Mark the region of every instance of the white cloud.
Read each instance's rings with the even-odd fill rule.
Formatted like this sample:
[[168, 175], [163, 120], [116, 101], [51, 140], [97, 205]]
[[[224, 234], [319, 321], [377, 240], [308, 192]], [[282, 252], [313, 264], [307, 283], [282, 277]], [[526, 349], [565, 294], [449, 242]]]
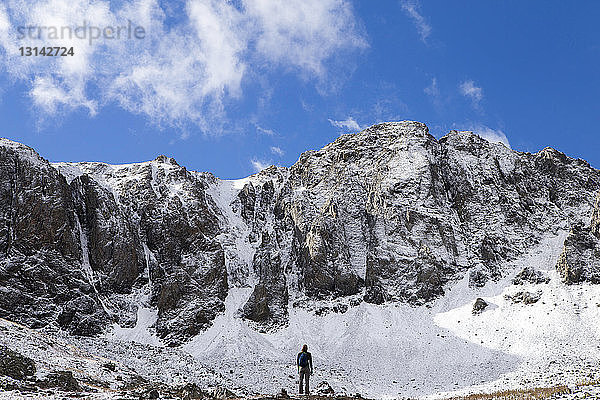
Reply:
[[335, 120], [329, 119], [329, 123], [330, 122], [332, 126], [348, 131], [359, 131], [363, 129], [352, 117], [348, 117], [347, 119], [343, 120]]
[[227, 2], [219, 0], [197, 0], [188, 2], [188, 12], [191, 24], [196, 32], [197, 38], [200, 42], [200, 53], [196, 59], [204, 60], [204, 75], [207, 83], [202, 89], [205, 94], [222, 91], [225, 87], [234, 93], [238, 94], [245, 67], [239, 56], [246, 47], [245, 38], [246, 33], [240, 23], [242, 16], [239, 11]]
[[433, 77], [431, 81], [430, 85], [424, 88], [424, 92], [430, 99], [434, 106], [438, 112], [443, 111], [445, 103], [445, 99], [442, 97], [441, 92], [439, 88], [437, 78]]
[[285, 152], [280, 148], [276, 146], [271, 146], [270, 149], [271, 153], [280, 157], [284, 156]]
[[437, 84], [437, 80], [434, 76], [434, 78], [432, 78], [431, 84], [427, 87], [424, 90], [425, 93], [433, 97], [438, 97], [440, 92]]
[[473, 106], [477, 108], [480, 102], [483, 98], [483, 88], [476, 86], [473, 80], [468, 80], [463, 82], [459, 86], [461, 94], [471, 99]]
[[185, 140], [189, 139], [191, 135], [189, 131], [185, 130], [183, 130], [179, 136], [179, 137], [181, 140]]
[[[349, 0], [243, 0], [236, 2], [217, 0], [188, 0], [179, 23], [173, 24], [158, 0], [134, 0], [130, 2], [113, 2], [105, 0], [6, 0], [0, 6], [0, 51], [0, 70], [5, 70], [13, 78], [28, 84], [33, 104], [49, 114], [83, 108], [93, 114], [100, 111], [105, 104], [115, 103], [133, 113], [145, 115], [158, 124], [180, 125], [191, 122], [208, 131], [226, 115], [226, 103], [241, 96], [244, 78], [251, 72], [256, 76], [276, 66], [294, 70], [304, 76], [323, 78], [327, 73], [328, 60], [342, 52], [366, 47], [366, 43], [359, 29]], [[19, 38], [19, 26], [69, 27], [80, 26], [85, 20], [91, 27], [126, 26], [128, 19], [145, 30], [145, 39], [99, 39], [90, 44], [88, 39], [67, 38], [62, 40]], [[74, 47], [74, 57], [20, 57], [18, 50], [20, 46], [43, 46], [46, 45]]]
[[402, 8], [405, 12], [413, 21], [423, 42], [426, 42], [431, 33], [432, 28], [427, 22], [425, 18], [420, 14], [419, 10], [419, 6], [416, 0], [402, 0], [401, 3]]
[[272, 165], [272, 162], [271, 162], [267, 160], [260, 160], [255, 158], [251, 160], [251, 164], [253, 169], [255, 172], [259, 172], [263, 170]]
[[471, 131], [486, 140], [490, 142], [494, 143], [498, 142], [503, 144], [509, 148], [511, 148], [509, 141], [505, 133], [500, 129], [493, 129], [487, 126], [480, 124], [472, 124], [467, 126], [467, 130]]
[[96, 102], [87, 99], [85, 95], [82, 82], [68, 82], [69, 90], [65, 90], [62, 85], [50, 77], [41, 76], [43, 77], [36, 77], [32, 85], [30, 95], [35, 105], [49, 114], [55, 114], [59, 109], [66, 108], [74, 109], [79, 107], [87, 109], [91, 115], [97, 114], [97, 106]]
[[276, 134], [276, 132], [270, 129], [264, 128], [260, 126], [257, 124], [255, 124], [255, 126], [258, 132], [270, 136], [275, 136]]
[[0, 40], [1, 40], [7, 35], [10, 28], [10, 21], [7, 13], [6, 8], [3, 4], [0, 4]]
[[249, 18], [256, 24], [258, 29], [256, 47], [260, 55], [268, 60], [285, 65], [290, 65], [318, 76], [323, 76], [326, 69], [323, 63], [340, 50], [359, 48], [367, 47], [366, 40], [358, 33], [357, 24], [354, 17], [351, 3], [345, 0], [243, 0]]

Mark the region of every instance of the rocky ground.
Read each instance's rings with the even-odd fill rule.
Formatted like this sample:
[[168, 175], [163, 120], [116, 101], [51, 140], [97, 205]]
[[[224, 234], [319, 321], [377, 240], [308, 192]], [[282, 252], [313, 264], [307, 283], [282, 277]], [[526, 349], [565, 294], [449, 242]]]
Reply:
[[[164, 348], [159, 350], [133, 343], [122, 343], [105, 340], [104, 346], [87, 343], [88, 338], [78, 342], [52, 329], [32, 330], [21, 325], [0, 319], [0, 399], [121, 399], [125, 400], [162, 399], [195, 399], [218, 400], [238, 398], [259, 400], [307, 399], [284, 389], [277, 391], [274, 387], [272, 395], [249, 394], [242, 388], [237, 392], [230, 390], [236, 383], [228, 380], [226, 371], [214, 371], [202, 365], [196, 360], [176, 349]], [[587, 378], [565, 386], [560, 386], [564, 381], [560, 372], [545, 387], [538, 387], [532, 382], [524, 381], [522, 388], [478, 392], [477, 388], [428, 396], [429, 399], [451, 399], [455, 400], [548, 398], [565, 400], [589, 398], [600, 398], [600, 370], [589, 365], [585, 374]], [[336, 392], [327, 382], [315, 380], [310, 398], [314, 400], [336, 399], [341, 400], [356, 400], [365, 398], [359, 393], [352, 394]], [[115, 355], [124, 354], [124, 347], [129, 356], [119, 360]], [[104, 348], [103, 352], [85, 350], [87, 345], [95, 349]], [[396, 398], [409, 400], [400, 392]], [[172, 374], [165, 373], [165, 369], [172, 370]]]
[[[215, 373], [199, 365], [194, 365], [194, 382], [168, 382], [164, 379], [154, 380], [151, 374], [141, 375], [136, 369], [137, 365], [131, 362], [135, 357], [130, 357], [126, 360], [115, 358], [108, 358], [86, 350], [67, 337], [52, 329], [32, 330], [21, 325], [0, 319], [0, 386], [3, 390], [0, 394], [0, 398], [77, 398], [81, 397], [97, 399], [119, 398], [128, 399], [175, 398], [222, 398], [233, 395], [228, 390], [216, 385]], [[132, 355], [144, 351], [146, 364], [155, 362], [157, 366], [162, 364], [151, 359], [151, 352], [136, 348], [134, 343], [126, 345]], [[182, 357], [184, 362], [192, 363], [194, 361]], [[162, 368], [175, 367], [163, 363]], [[177, 357], [163, 357], [166, 361]]]
[[[54, 329], [34, 330], [0, 318], [0, 399], [64, 399], [73, 398], [96, 399], [197, 399], [218, 400], [238, 398], [270, 399], [307, 398], [288, 394], [284, 388], [272, 396], [249, 395], [242, 387], [237, 393], [229, 389], [235, 387], [235, 383], [229, 381], [226, 375], [206, 367], [189, 355], [176, 349], [105, 340], [101, 344], [89, 342], [96, 339], [82, 338], [77, 340]], [[334, 396], [334, 391], [325, 381], [314, 385], [314, 399]], [[348, 399], [363, 398], [359, 395], [337, 394], [335, 398]], [[126, 358], [117, 356], [127, 354]]]

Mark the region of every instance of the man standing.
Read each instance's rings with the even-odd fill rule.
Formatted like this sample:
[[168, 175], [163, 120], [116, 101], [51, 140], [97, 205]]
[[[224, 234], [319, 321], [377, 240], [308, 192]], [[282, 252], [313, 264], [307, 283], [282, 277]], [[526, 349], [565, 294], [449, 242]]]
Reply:
[[[299, 393], [303, 395], [303, 390], [308, 396], [309, 392], [309, 379], [313, 372], [312, 355], [308, 352], [308, 348], [306, 344], [304, 344], [301, 351], [297, 357], [297, 363], [299, 374]], [[305, 382], [304, 389], [303, 386], [303, 380]]]

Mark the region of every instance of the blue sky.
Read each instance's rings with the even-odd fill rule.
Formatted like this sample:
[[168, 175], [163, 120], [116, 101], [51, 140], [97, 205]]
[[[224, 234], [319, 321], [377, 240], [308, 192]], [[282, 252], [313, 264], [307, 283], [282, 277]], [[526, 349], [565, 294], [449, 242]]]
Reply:
[[[0, 6], [0, 135], [28, 144], [51, 161], [101, 161], [117, 163], [144, 161], [166, 153], [191, 170], [211, 171], [221, 178], [240, 178], [267, 164], [292, 165], [303, 151], [320, 148], [340, 135], [386, 120], [416, 120], [426, 123], [437, 138], [452, 129], [471, 130], [508, 142], [514, 150], [535, 152], [549, 145], [600, 168], [600, 97], [600, 30], [597, 23], [600, 13], [600, 3], [552, 1], [446, 1], [254, 0], [220, 1], [215, 0], [163, 1], [6, 0]], [[145, 29], [144, 39], [99, 39], [90, 46], [87, 39], [19, 38], [19, 26], [76, 26], [85, 21], [102, 29], [125, 24], [129, 20]], [[74, 46], [74, 57], [20, 57], [19, 46]]]

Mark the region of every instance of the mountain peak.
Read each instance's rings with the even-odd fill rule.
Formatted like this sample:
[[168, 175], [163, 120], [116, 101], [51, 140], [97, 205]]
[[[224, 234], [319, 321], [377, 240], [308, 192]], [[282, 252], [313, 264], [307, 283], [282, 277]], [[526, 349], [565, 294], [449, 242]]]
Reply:
[[22, 143], [18, 142], [5, 138], [0, 138], [0, 147], [9, 148], [21, 151], [25, 151], [31, 154], [34, 154], [40, 157], [38, 153], [32, 148]]
[[472, 131], [468, 130], [450, 130], [441, 140], [449, 140], [472, 141], [476, 141], [485, 140], [483, 137]]
[[538, 154], [543, 157], [546, 158], [557, 158], [562, 160], [567, 158], [567, 156], [563, 153], [556, 149], [548, 146], [541, 150]]
[[172, 157], [170, 157], [161, 154], [152, 161], [160, 163], [166, 163], [175, 166], [179, 166], [179, 165], [176, 160]]
[[428, 127], [423, 123], [415, 121], [399, 121], [395, 122], [385, 122], [373, 125], [357, 133], [347, 134], [342, 135], [333, 142], [323, 147], [323, 151], [334, 149], [363, 149], [367, 148], [373, 150], [377, 149], [388, 148], [399, 142], [399, 139], [416, 139], [421, 142], [422, 139], [437, 141], [431, 134], [430, 136]]
[[358, 133], [358, 135], [367, 134], [402, 136], [408, 136], [412, 135], [422, 137], [430, 136], [428, 127], [423, 123], [416, 121], [410, 121], [407, 120], [403, 121], [398, 121], [384, 122], [373, 125]]
[[10, 149], [18, 153], [23, 159], [27, 159], [34, 164], [47, 166], [47, 161], [42, 157], [32, 148], [24, 144], [5, 138], [0, 138], [0, 148]]
[[377, 123], [364, 130], [393, 129], [416, 129], [428, 131], [427, 125], [423, 123], [418, 121], [406, 120], [400, 121], [388, 121]]

